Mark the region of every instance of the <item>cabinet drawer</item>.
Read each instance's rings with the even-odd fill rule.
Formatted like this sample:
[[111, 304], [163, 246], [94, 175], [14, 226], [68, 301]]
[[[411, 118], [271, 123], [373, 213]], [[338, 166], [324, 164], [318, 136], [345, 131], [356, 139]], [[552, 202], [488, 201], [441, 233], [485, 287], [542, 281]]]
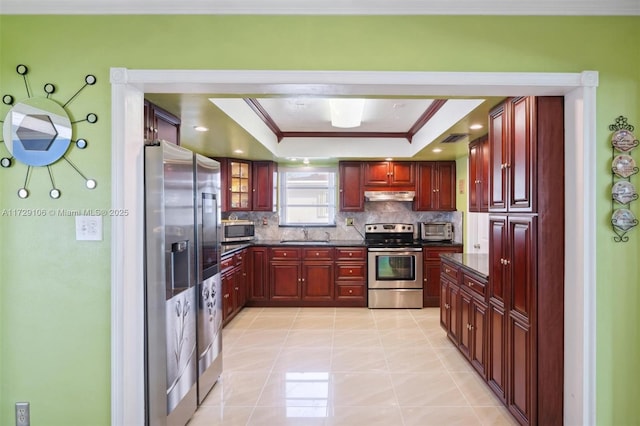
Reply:
[[443, 262], [441, 262], [441, 273], [447, 276], [456, 282], [457, 282], [458, 278], [459, 268], [447, 263]]
[[327, 247], [320, 247], [316, 248], [303, 248], [303, 260], [333, 260], [333, 248]]
[[365, 248], [347, 248], [343, 247], [341, 248], [336, 248], [336, 260], [365, 260], [367, 252]]
[[239, 266], [242, 265], [244, 256], [245, 256], [246, 252], [246, 250], [242, 250], [234, 254], [234, 262], [235, 266]]
[[486, 288], [487, 284], [486, 282], [468, 274], [464, 272], [462, 274], [462, 287], [464, 287], [476, 294], [481, 296], [481, 299], [484, 300], [486, 293]]
[[350, 264], [344, 263], [336, 263], [336, 280], [344, 280], [346, 279], [351, 280], [358, 279], [365, 280], [366, 276], [366, 265], [363, 263], [354, 263]]
[[439, 261], [441, 253], [462, 253], [462, 246], [453, 247], [449, 246], [444, 247], [440, 246], [435, 247], [431, 246], [429, 247], [424, 247], [423, 250], [424, 260], [437, 260]]
[[296, 260], [300, 259], [300, 249], [296, 248], [270, 248], [270, 256], [272, 260]]
[[338, 297], [364, 297], [365, 285], [339, 285], [337, 287], [338, 293]]
[[234, 255], [230, 255], [227, 257], [225, 257], [221, 259], [221, 271], [224, 271], [231, 268], [235, 265], [235, 259]]

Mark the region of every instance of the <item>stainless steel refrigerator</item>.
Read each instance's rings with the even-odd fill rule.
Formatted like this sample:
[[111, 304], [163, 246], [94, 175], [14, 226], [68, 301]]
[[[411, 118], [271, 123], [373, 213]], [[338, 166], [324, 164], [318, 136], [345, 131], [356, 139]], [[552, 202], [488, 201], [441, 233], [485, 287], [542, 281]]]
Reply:
[[194, 413], [198, 404], [215, 383], [221, 373], [222, 363], [220, 279], [219, 204], [220, 171], [219, 163], [172, 144], [160, 141], [146, 144], [145, 149], [145, 329], [146, 425], [151, 426], [164, 426], [185, 425]]

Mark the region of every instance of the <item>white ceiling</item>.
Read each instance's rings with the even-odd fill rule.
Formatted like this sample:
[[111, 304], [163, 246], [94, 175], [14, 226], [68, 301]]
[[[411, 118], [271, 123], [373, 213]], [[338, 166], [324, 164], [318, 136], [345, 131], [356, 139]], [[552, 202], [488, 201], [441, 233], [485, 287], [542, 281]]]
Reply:
[[640, 15], [640, 0], [454, 0], [247, 0], [41, 0], [0, 0], [0, 14], [257, 14], [272, 15], [276, 14], [337, 15], [549, 15]]
[[[278, 158], [319, 158], [328, 159], [383, 158], [388, 157], [413, 159], [428, 146], [434, 158], [442, 159], [444, 154], [452, 158], [466, 153], [466, 146], [473, 131], [468, 127], [472, 124], [479, 124], [478, 136], [486, 133], [487, 112], [484, 108], [470, 116], [481, 105], [485, 103], [485, 99], [449, 99], [445, 101], [425, 98], [366, 98], [361, 126], [347, 129], [332, 127], [328, 97], [271, 97], [252, 99], [252, 106], [242, 98], [210, 98], [211, 102]], [[443, 144], [433, 144], [447, 137], [451, 128], [461, 122], [459, 131], [465, 135], [460, 141], [463, 152], [453, 151]], [[443, 149], [451, 152], [442, 154]], [[436, 147], [441, 151], [433, 152]]]
[[341, 131], [346, 132], [407, 132], [432, 103], [433, 99], [365, 99], [361, 126], [354, 128], [337, 129], [331, 126], [331, 119], [329, 103], [329, 98], [305, 97], [293, 97], [291, 98], [260, 98], [256, 99], [282, 131], [329, 132]]

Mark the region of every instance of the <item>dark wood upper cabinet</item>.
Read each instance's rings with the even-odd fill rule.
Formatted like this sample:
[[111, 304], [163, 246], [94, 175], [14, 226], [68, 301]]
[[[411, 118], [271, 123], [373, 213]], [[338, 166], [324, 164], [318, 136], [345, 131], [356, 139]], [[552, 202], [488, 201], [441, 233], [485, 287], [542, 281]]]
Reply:
[[414, 210], [423, 211], [456, 211], [455, 181], [456, 179], [456, 166], [454, 161], [438, 161], [430, 162], [416, 162], [417, 175], [416, 196], [414, 203]]
[[505, 177], [505, 165], [507, 162], [508, 151], [505, 145], [507, 142], [505, 109], [505, 104], [501, 104], [490, 112], [489, 117], [489, 142], [490, 148], [489, 173], [489, 210], [495, 212], [502, 212], [507, 210], [506, 192], [507, 188]]
[[529, 213], [537, 211], [536, 199], [537, 191], [537, 181], [535, 172], [537, 165], [537, 128], [548, 124], [545, 120], [539, 121], [537, 117], [538, 105], [537, 98], [533, 97], [508, 98], [503, 104], [491, 111], [489, 118], [490, 168], [490, 190], [489, 211], [496, 212], [514, 212]]
[[252, 211], [274, 211], [274, 182], [277, 165], [272, 161], [252, 161]]
[[226, 158], [215, 158], [221, 165], [222, 212], [235, 211], [274, 211], [274, 175], [277, 169], [276, 163], [269, 161], [254, 161]]
[[469, 212], [487, 212], [489, 203], [489, 144], [488, 135], [485, 135], [469, 143]]
[[340, 211], [347, 212], [357, 212], [364, 211], [363, 173], [363, 162], [353, 161], [344, 161], [339, 163], [339, 195]]
[[364, 186], [392, 186], [413, 187], [415, 184], [415, 173], [414, 162], [373, 161], [375, 162], [364, 162]]
[[181, 119], [154, 104], [144, 99], [144, 136], [145, 140], [164, 140], [180, 146], [180, 133]]

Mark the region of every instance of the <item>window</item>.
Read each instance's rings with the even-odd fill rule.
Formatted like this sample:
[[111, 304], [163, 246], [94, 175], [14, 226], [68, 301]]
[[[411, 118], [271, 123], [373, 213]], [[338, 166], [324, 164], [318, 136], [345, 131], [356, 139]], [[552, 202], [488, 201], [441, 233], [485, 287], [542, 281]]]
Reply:
[[279, 209], [280, 225], [315, 225], [320, 226], [335, 225], [336, 205], [336, 182], [337, 170], [333, 168], [280, 168], [279, 172], [280, 182], [279, 188], [280, 196]]

